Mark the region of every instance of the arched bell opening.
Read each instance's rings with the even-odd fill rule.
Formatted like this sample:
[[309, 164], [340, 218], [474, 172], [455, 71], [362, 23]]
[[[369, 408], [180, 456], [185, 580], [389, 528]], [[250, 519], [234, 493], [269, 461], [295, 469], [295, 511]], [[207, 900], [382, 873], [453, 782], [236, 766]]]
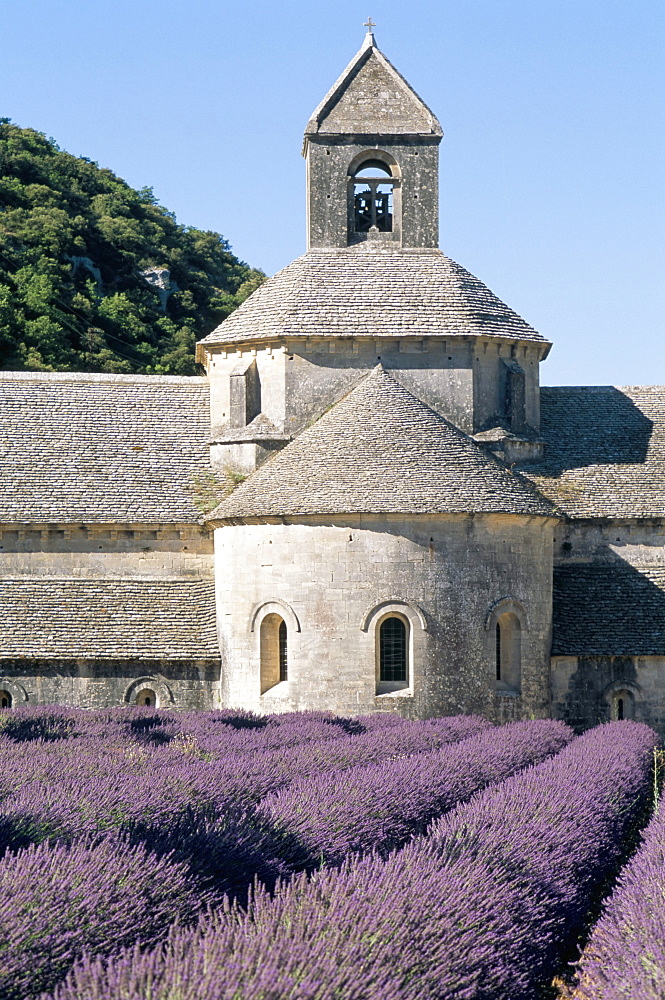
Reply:
[[400, 173], [397, 164], [389, 154], [379, 150], [366, 152], [355, 158], [349, 166], [349, 202], [348, 207], [349, 243], [359, 242], [368, 239], [398, 239], [401, 227]]

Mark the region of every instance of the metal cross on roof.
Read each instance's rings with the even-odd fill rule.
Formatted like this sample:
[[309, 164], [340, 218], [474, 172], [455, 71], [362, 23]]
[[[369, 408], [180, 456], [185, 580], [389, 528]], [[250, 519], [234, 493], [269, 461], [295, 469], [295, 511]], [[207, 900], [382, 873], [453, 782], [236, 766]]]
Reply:
[[368, 16], [368, 21], [364, 23], [364, 25], [367, 29], [368, 34], [372, 34], [372, 28], [376, 26], [376, 24], [372, 21], [371, 16]]

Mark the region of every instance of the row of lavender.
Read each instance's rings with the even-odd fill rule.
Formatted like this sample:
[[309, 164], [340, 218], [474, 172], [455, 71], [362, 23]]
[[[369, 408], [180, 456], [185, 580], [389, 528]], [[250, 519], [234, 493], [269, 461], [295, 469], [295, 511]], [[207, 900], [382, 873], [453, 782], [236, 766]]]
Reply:
[[312, 714], [264, 719], [220, 713], [189, 717], [138, 711], [128, 714], [59, 712], [52, 710], [11, 715], [0, 740], [0, 773], [5, 781], [0, 806], [0, 846], [14, 850], [47, 840], [64, 842], [105, 832], [124, 833], [132, 843], [141, 843], [159, 856], [169, 854], [186, 863], [201, 889], [242, 896], [256, 875], [267, 885], [306, 864], [292, 834], [258, 806], [267, 794], [305, 777], [433, 750], [491, 728], [484, 719], [461, 717], [414, 724], [390, 718], [357, 721]]
[[578, 965], [574, 989], [564, 991], [564, 997], [574, 1000], [661, 1000], [665, 995], [665, 805], [661, 802], [660, 807], [645, 830], [639, 850], [623, 871], [614, 890], [607, 900], [601, 917], [595, 926]]
[[349, 854], [378, 848], [377, 860], [425, 830], [428, 822], [487, 785], [560, 751], [573, 735], [562, 723], [539, 721], [494, 729], [483, 719], [460, 717], [413, 724], [388, 717], [347, 720], [321, 714], [264, 718], [226, 713], [179, 715], [145, 711], [91, 713], [50, 709], [2, 713], [0, 741], [0, 833], [6, 852], [0, 863], [0, 997], [26, 998], [53, 987], [82, 952], [106, 954], [140, 939], [143, 945], [160, 941], [173, 925], [188, 926], [210, 908], [229, 908], [228, 896], [243, 901], [254, 877], [268, 886], [324, 865], [342, 865]]
[[[151, 947], [132, 946], [107, 959], [87, 953], [52, 996], [57, 1000], [235, 1000], [379, 1000], [505, 1000], [541, 998], [583, 928], [591, 903], [617, 873], [649, 803], [654, 733], [644, 725], [621, 721], [597, 728], [571, 742], [554, 757], [491, 786], [434, 820], [427, 832], [388, 855], [350, 856], [337, 868], [297, 876], [270, 893], [257, 889], [247, 911], [229, 905], [203, 917], [196, 929], [172, 929], [165, 943]], [[269, 808], [285, 798], [278, 795]]]

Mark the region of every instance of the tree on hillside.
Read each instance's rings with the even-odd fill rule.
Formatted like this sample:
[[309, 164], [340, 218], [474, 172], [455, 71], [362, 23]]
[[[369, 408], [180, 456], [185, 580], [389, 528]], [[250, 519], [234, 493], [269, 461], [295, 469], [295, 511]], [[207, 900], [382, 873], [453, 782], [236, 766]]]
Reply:
[[0, 369], [195, 374], [194, 344], [239, 305], [264, 279], [264, 275], [235, 258], [226, 239], [216, 233], [179, 225], [174, 215], [158, 204], [149, 187], [136, 191], [114, 174], [85, 158], [72, 156], [43, 135], [0, 118]]

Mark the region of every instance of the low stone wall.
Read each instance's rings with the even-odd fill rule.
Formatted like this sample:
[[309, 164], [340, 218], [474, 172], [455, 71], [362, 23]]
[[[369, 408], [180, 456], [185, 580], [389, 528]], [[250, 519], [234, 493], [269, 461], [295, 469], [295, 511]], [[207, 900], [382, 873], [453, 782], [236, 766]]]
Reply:
[[558, 656], [552, 659], [552, 714], [579, 730], [622, 717], [646, 723], [665, 737], [665, 656], [605, 656]]
[[0, 660], [0, 690], [10, 694], [12, 708], [22, 703], [39, 704], [59, 704], [91, 709], [99, 709], [136, 703], [137, 696], [144, 691], [153, 691], [157, 707], [181, 709], [209, 709], [220, 708], [220, 660], [207, 659], [186, 661], [166, 660], [20, 660]]

